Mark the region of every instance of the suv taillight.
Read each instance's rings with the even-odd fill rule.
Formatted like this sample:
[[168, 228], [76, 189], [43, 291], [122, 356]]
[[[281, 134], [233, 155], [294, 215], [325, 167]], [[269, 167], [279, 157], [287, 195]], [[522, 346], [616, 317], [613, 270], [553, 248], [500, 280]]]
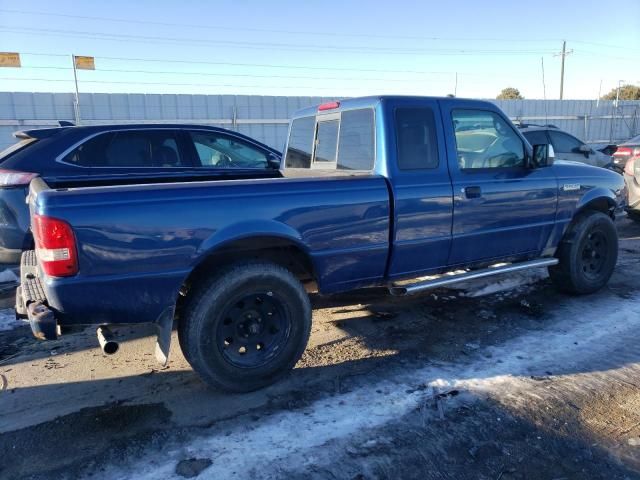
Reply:
[[70, 225], [65, 221], [41, 215], [34, 215], [33, 220], [33, 232], [36, 248], [36, 254], [44, 272], [48, 275], [58, 277], [63, 277], [75, 275], [78, 271], [77, 251], [74, 233]]
[[5, 169], [0, 169], [0, 187], [15, 186], [28, 185], [32, 179], [39, 175], [35, 173], [24, 172]]

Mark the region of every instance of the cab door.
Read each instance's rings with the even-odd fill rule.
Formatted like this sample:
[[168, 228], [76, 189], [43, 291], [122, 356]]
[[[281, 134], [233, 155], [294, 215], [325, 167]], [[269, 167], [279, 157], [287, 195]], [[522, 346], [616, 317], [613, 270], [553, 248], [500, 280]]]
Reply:
[[452, 188], [446, 161], [444, 138], [439, 106], [435, 99], [390, 99], [384, 103], [386, 124], [387, 160], [389, 183], [392, 190], [393, 214], [392, 246], [389, 267], [389, 277], [393, 278], [414, 276], [443, 268], [447, 262], [451, 242]]
[[554, 226], [557, 207], [557, 182], [553, 169], [547, 167], [531, 168], [526, 159], [532, 155], [531, 148], [520, 134], [498, 109], [493, 110], [489, 105], [457, 100], [442, 102], [443, 125], [447, 133], [448, 161], [452, 179], [453, 193], [453, 211], [452, 242], [448, 263], [452, 266], [488, 261], [540, 255]]

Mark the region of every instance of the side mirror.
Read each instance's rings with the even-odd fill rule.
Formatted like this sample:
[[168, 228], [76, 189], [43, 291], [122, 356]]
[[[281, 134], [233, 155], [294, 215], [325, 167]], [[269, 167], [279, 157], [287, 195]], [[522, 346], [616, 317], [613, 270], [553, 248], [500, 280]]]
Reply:
[[583, 144], [578, 148], [579, 152], [583, 153], [587, 158], [592, 151], [591, 148], [587, 145], [585, 144]]
[[552, 145], [548, 144], [538, 144], [533, 146], [533, 159], [532, 166], [533, 168], [550, 166], [554, 163], [555, 154]]
[[275, 169], [276, 170], [280, 168], [281, 160], [281, 158], [277, 155], [273, 153], [269, 153], [267, 157], [267, 161], [269, 168]]

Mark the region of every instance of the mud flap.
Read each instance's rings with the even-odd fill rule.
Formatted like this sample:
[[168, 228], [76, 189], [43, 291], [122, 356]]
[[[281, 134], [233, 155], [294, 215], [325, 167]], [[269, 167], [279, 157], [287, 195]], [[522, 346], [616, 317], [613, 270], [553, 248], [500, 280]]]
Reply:
[[156, 322], [157, 333], [157, 337], [155, 351], [155, 357], [158, 362], [164, 366], [167, 365], [169, 356], [175, 307], [175, 306], [166, 308]]

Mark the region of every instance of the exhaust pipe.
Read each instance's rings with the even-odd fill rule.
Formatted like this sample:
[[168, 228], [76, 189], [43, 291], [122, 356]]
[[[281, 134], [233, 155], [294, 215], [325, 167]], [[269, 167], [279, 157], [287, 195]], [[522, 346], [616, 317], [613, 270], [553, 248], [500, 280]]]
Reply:
[[107, 326], [102, 326], [97, 328], [97, 336], [100, 346], [102, 350], [105, 355], [113, 355], [118, 351], [119, 347], [119, 343], [115, 339], [112, 333]]

